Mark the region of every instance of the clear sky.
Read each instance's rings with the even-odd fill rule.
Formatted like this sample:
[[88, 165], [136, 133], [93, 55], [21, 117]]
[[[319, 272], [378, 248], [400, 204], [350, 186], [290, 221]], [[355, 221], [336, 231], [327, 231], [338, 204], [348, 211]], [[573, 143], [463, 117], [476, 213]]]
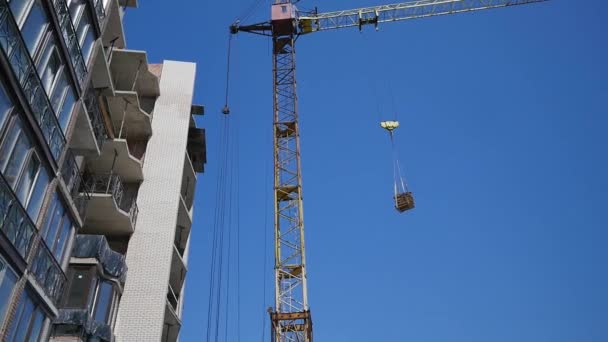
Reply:
[[[541, 4], [381, 25], [380, 31], [347, 29], [301, 37], [298, 47], [298, 82], [301, 122], [309, 292], [316, 340], [338, 342], [403, 341], [428, 342], [608, 342], [608, 133], [608, 19], [608, 2], [601, 0], [576, 1], [556, 0]], [[151, 63], [167, 59], [193, 61], [198, 63], [195, 102], [206, 105], [206, 114], [198, 123], [207, 129], [208, 164], [198, 183], [181, 341], [205, 341], [207, 318], [211, 234], [217, 178], [218, 139], [224, 95], [228, 25], [247, 10], [253, 1], [147, 0], [125, 14], [128, 47], [147, 51]], [[232, 264], [228, 340], [238, 341], [236, 300], [240, 298], [240, 341], [261, 341], [266, 306], [272, 306], [271, 226], [264, 223], [271, 215], [271, 60], [269, 39], [240, 33], [234, 40], [230, 100], [234, 143], [240, 145], [239, 190], [227, 194], [240, 203], [240, 296], [236, 294], [236, 263]], [[402, 125], [396, 133], [400, 159], [418, 205], [414, 211], [399, 215], [392, 206], [392, 174], [389, 142], [378, 121], [398, 117]], [[302, 2], [298, 6], [328, 11], [380, 4], [372, 0]], [[246, 22], [264, 21], [269, 17], [268, 0], [262, 0], [261, 8]], [[264, 304], [264, 276], [267, 286]]]

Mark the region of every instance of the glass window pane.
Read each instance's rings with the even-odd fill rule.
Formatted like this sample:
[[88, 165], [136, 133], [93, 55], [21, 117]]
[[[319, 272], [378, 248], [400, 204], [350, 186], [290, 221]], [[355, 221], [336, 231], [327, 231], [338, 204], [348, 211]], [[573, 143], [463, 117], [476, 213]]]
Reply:
[[44, 321], [45, 317], [44, 313], [39, 309], [37, 309], [34, 315], [32, 324], [30, 328], [30, 334], [28, 340], [30, 342], [38, 342]]
[[13, 271], [5, 265], [3, 265], [0, 259], [0, 266], [1, 264], [5, 270], [0, 271], [0, 325], [4, 324], [4, 320], [7, 308], [14, 286], [17, 281], [17, 277]]
[[4, 88], [1, 83], [0, 86], [0, 132], [1, 132], [8, 119], [8, 116], [10, 111], [13, 106], [13, 104], [11, 100], [6, 93]]
[[53, 243], [57, 234], [58, 227], [60, 226], [61, 219], [63, 215], [64, 210], [59, 201], [57, 194], [54, 194], [52, 201], [46, 215], [43, 231], [45, 241], [49, 247], [49, 248], [53, 248]]
[[66, 132], [68, 124], [69, 124], [72, 113], [74, 107], [75, 101], [74, 91], [70, 88], [68, 88], [66, 96], [62, 106], [61, 110], [58, 115], [59, 122], [64, 133]]
[[90, 290], [91, 290], [93, 278], [91, 272], [89, 268], [83, 269], [74, 268], [72, 272], [72, 277], [70, 287], [69, 294], [66, 305], [67, 308], [80, 308], [84, 309], [88, 307]]
[[24, 292], [21, 302], [19, 310], [21, 314], [17, 319], [13, 321], [10, 333], [9, 334], [9, 341], [24, 341], [27, 332], [30, 325], [31, 320], [34, 309], [34, 304], [29, 297]]
[[95, 36], [94, 31], [91, 26], [92, 25], [90, 25], [83, 43], [82, 44], [82, 51], [85, 63], [89, 64], [88, 63], [94, 44], [95, 40]]
[[40, 163], [36, 155], [32, 154], [26, 167], [21, 176], [18, 184], [16, 188], [16, 193], [17, 197], [20, 201], [24, 207], [27, 207], [30, 191], [34, 183], [36, 177], [40, 168]]
[[33, 4], [29, 14], [22, 28], [22, 36], [31, 55], [33, 55], [46, 27], [48, 23], [48, 18], [44, 10], [40, 0], [35, 0], [34, 4]]
[[84, 0], [69, 0], [67, 1], [70, 14], [74, 26], [77, 27], [80, 20], [80, 17], [83, 11], [85, 4]]
[[23, 132], [20, 120], [16, 119], [13, 127], [11, 127], [9, 135], [7, 136], [0, 149], [0, 171], [2, 171], [7, 181], [14, 187], [27, 155], [27, 151], [31, 148], [31, 144]]
[[27, 208], [28, 213], [33, 222], [37, 222], [38, 217], [47, 187], [49, 183], [49, 178], [48, 174], [44, 168], [41, 168], [29, 201]]
[[94, 320], [101, 322], [106, 322], [107, 320], [108, 313], [111, 307], [113, 294], [113, 288], [111, 283], [106, 281], [101, 282], [97, 297], [97, 299], [94, 316]]
[[18, 23], [19, 23], [21, 19], [28, 4], [31, 3], [31, 0], [11, 0], [10, 3], [10, 7], [14, 17], [17, 22]]
[[66, 243], [71, 233], [72, 229], [72, 223], [70, 219], [66, 214], [64, 217], [63, 225], [62, 226], [53, 249], [53, 253], [57, 261], [61, 264], [63, 260], [64, 250], [66, 246]]
[[41, 76], [41, 80], [45, 89], [48, 95], [50, 94], [51, 88], [59, 73], [62, 63], [58, 51], [53, 42], [48, 42], [51, 47], [48, 56], [44, 56], [38, 70]]

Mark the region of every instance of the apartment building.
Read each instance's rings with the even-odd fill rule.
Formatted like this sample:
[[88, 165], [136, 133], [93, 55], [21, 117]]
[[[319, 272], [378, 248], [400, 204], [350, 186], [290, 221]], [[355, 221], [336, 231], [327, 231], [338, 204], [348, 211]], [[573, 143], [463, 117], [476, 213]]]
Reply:
[[176, 341], [179, 335], [195, 187], [198, 173], [203, 172], [206, 159], [204, 130], [196, 126], [194, 115], [203, 115], [203, 107], [192, 103], [196, 67], [192, 63], [165, 61], [160, 64], [149, 64], [146, 53], [127, 49], [123, 21], [126, 8], [137, 7], [137, 0], [0, 0], [0, 339], [4, 341]]

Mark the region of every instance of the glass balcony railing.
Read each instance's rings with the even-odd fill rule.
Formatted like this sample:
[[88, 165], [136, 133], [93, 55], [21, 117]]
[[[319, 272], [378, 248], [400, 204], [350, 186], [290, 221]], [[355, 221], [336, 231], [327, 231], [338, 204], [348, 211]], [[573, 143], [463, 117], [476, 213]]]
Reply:
[[36, 229], [33, 223], [30, 219], [27, 213], [13, 193], [10, 187], [2, 175], [0, 173], [0, 230], [7, 240], [9, 240], [23, 259], [26, 259], [31, 249], [34, 238], [36, 234]]
[[80, 86], [82, 86], [87, 74], [87, 69], [78, 40], [78, 38], [71, 19], [66, 1], [64, 0], [54, 0], [53, 3], [58, 19], [62, 35], [67, 46], [71, 61], [77, 76]]
[[0, 45], [8, 61], [10, 66], [22, 89], [37, 123], [39, 126], [53, 156], [55, 160], [59, 159], [65, 145], [65, 138], [53, 109], [40, 80], [34, 64], [29, 53], [6, 0], [0, 0]]

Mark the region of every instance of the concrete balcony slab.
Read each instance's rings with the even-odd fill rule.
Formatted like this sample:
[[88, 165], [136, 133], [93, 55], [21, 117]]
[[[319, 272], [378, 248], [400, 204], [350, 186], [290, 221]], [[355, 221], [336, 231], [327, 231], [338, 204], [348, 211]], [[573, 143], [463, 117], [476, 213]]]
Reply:
[[111, 236], [130, 236], [134, 231], [134, 223], [129, 213], [120, 208], [112, 194], [96, 193], [92, 193], [89, 200], [85, 222], [83, 228], [78, 232], [81, 234], [91, 234]]
[[116, 90], [129, 91], [136, 91], [141, 97], [158, 97], [160, 94], [159, 81], [158, 77], [149, 70], [149, 65], [147, 59], [147, 55], [145, 51], [118, 49], [114, 49], [111, 56], [110, 69], [114, 84]]
[[124, 48], [126, 44], [124, 29], [122, 20], [122, 16], [118, 1], [110, 1], [106, 9], [107, 21], [105, 31], [102, 37], [103, 45], [108, 47], [112, 46], [116, 48]]
[[100, 155], [94, 158], [90, 158], [87, 163], [87, 171], [94, 173], [107, 173], [111, 171], [116, 174], [120, 175], [123, 181], [130, 183], [136, 183], [144, 180], [142, 159], [133, 155], [130, 150], [126, 139], [107, 139], [103, 146]]
[[141, 139], [150, 137], [152, 134], [152, 119], [150, 114], [142, 108], [139, 97], [137, 92], [133, 91], [122, 91], [116, 90], [113, 97], [108, 97], [107, 101], [109, 113], [113, 124], [115, 135], [120, 138], [128, 137]]
[[101, 151], [100, 146], [98, 146], [97, 138], [94, 131], [93, 125], [87, 113], [84, 103], [80, 101], [75, 105], [74, 112], [77, 116], [76, 123], [76, 127], [75, 127], [71, 138], [69, 147], [74, 150], [77, 154], [84, 155], [90, 154], [99, 155]]

